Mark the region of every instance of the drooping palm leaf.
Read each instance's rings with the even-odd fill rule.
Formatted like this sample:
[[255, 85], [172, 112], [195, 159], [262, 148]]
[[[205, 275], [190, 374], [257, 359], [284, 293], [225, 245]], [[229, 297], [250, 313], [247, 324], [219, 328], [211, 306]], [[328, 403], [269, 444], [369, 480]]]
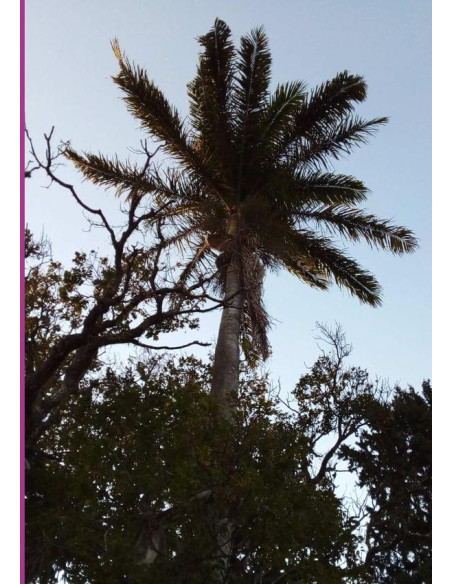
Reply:
[[398, 254], [413, 252], [418, 242], [409, 230], [403, 227], [393, 225], [390, 221], [379, 219], [374, 215], [365, 213], [361, 210], [340, 205], [318, 206], [311, 209], [307, 209], [296, 214], [298, 220], [310, 223], [314, 223], [316, 227], [334, 234], [338, 234], [347, 240], [356, 241], [362, 240], [370, 245]]
[[198, 238], [198, 239], [192, 246], [194, 250], [191, 257], [189, 256], [185, 258], [185, 264], [183, 269], [179, 275], [177, 281], [177, 285], [185, 286], [190, 279], [201, 275], [200, 267], [205, 276], [206, 271], [205, 267], [208, 260], [208, 255], [212, 253], [210, 246], [206, 238]]
[[369, 191], [362, 181], [352, 176], [340, 174], [317, 171], [312, 172], [305, 169], [292, 173], [287, 200], [287, 203], [293, 211], [300, 210], [300, 206], [314, 202], [322, 204], [334, 204], [355, 205], [366, 200]]
[[259, 357], [267, 359], [270, 353], [270, 348], [268, 338], [268, 331], [270, 327], [270, 320], [263, 301], [263, 283], [265, 270], [259, 257], [249, 246], [244, 246], [241, 251], [240, 257], [243, 292], [243, 316], [242, 339], [242, 346], [245, 356], [250, 363], [256, 362]]
[[378, 307], [381, 303], [381, 289], [375, 277], [369, 272], [361, 267], [358, 263], [336, 247], [330, 239], [308, 230], [292, 232], [288, 238], [294, 249], [298, 248], [301, 262], [305, 257], [305, 261], [311, 263], [331, 281], [335, 282], [339, 287], [347, 289], [351, 294], [363, 302]]

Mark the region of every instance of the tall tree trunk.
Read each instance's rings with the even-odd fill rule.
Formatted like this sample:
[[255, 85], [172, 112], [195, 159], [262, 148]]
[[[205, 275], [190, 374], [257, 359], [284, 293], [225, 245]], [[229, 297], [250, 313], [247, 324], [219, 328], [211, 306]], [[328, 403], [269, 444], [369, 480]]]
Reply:
[[225, 304], [223, 308], [215, 353], [213, 370], [212, 395], [224, 408], [225, 412], [229, 412], [228, 399], [231, 392], [237, 392], [239, 387], [239, 351], [241, 319], [243, 295], [241, 291], [240, 274], [240, 268], [238, 256], [234, 254], [227, 269], [225, 289]]
[[[236, 211], [229, 219], [228, 234], [234, 240], [229, 250], [232, 251], [232, 256], [226, 272], [225, 291], [224, 298], [225, 302], [222, 313], [214, 359], [211, 395], [220, 406], [222, 415], [227, 419], [231, 417], [232, 407], [230, 400], [230, 394], [239, 390], [240, 340], [240, 336], [243, 300], [243, 294], [241, 287], [240, 261], [237, 249], [237, 237], [240, 226], [240, 217]], [[221, 556], [221, 562], [218, 573], [214, 577], [214, 582], [219, 584], [225, 582], [230, 566], [234, 525], [228, 517], [218, 517], [213, 526], [216, 535], [218, 550]]]

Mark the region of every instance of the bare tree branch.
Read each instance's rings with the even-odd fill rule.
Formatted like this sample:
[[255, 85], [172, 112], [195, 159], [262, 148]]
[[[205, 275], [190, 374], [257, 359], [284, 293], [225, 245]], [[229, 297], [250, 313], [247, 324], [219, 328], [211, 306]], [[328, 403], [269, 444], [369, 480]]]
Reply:
[[[123, 228], [113, 227], [102, 210], [94, 208], [83, 201], [74, 186], [62, 180], [54, 173], [65, 146], [54, 153], [51, 144], [54, 129], [44, 135], [45, 153], [43, 159], [39, 156], [27, 129], [26, 134], [35, 170], [41, 169], [50, 180], [50, 184], [55, 184], [67, 191], [81, 208], [90, 217], [89, 221], [105, 229], [109, 235], [112, 257], [95, 265], [96, 276], [87, 281], [93, 290], [89, 295], [78, 293], [86, 305], [75, 329], [54, 334], [44, 355], [36, 360], [36, 351], [31, 351], [38, 329], [32, 333], [27, 345], [30, 349], [27, 365], [26, 393], [27, 399], [27, 442], [33, 443], [48, 424], [53, 409], [62, 407], [69, 397], [78, 391], [82, 380], [96, 359], [100, 348], [122, 344], [128, 344], [152, 350], [166, 350], [210, 345], [197, 340], [173, 347], [149, 344], [142, 337], [158, 337], [160, 333], [182, 327], [193, 316], [215, 310], [232, 299], [221, 301], [205, 291], [215, 274], [207, 274], [188, 286], [171, 279], [171, 262], [163, 254], [168, 252], [165, 216], [169, 203], [155, 204], [155, 199], [143, 206], [143, 194], [132, 185], [123, 207], [127, 218]], [[150, 152], [145, 141], [142, 145], [145, 160], [139, 176], [145, 176], [157, 151]], [[146, 229], [147, 244], [136, 243], [136, 236], [144, 225]], [[28, 282], [41, 274], [42, 265], [28, 274]], [[39, 313], [35, 313], [38, 327], [40, 322]], [[41, 327], [40, 334], [46, 334]]]

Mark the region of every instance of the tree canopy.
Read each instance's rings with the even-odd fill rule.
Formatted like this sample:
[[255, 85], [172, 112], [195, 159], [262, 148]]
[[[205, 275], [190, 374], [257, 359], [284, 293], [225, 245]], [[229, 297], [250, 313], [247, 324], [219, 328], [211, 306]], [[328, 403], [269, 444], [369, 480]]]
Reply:
[[[218, 415], [218, 404], [209, 393], [212, 366], [190, 357], [180, 358], [160, 355], [135, 357], [123, 367], [105, 365], [85, 381], [84, 391], [72, 395], [61, 412], [59, 422], [52, 424], [36, 443], [27, 482], [27, 583], [44, 584], [56, 583], [63, 573], [70, 583], [170, 581], [192, 583], [214, 581], [227, 554], [229, 568], [223, 576], [224, 583], [323, 582], [428, 582], [431, 486], [429, 480], [430, 385], [425, 382], [423, 394], [400, 389], [390, 392], [371, 380], [366, 371], [346, 364], [349, 348], [340, 332], [326, 332], [335, 344], [333, 352], [322, 354], [307, 374], [303, 375], [289, 398], [271, 386], [268, 377], [244, 368], [232, 418]], [[337, 488], [348, 466], [352, 482], [359, 479], [361, 492], [339, 497]], [[227, 516], [234, 526], [230, 543], [220, 546], [218, 517]]]
[[[190, 113], [184, 121], [143, 69], [132, 64], [114, 41], [120, 71], [113, 79], [121, 87], [129, 110], [172, 161], [160, 166], [144, 140], [142, 166], [98, 154], [79, 153], [67, 143], [54, 152], [49, 133], [43, 158], [28, 139], [34, 163], [27, 176], [43, 170], [52, 183], [68, 192], [94, 225], [108, 234], [109, 254], [78, 250], [70, 267], [54, 259], [49, 242], [26, 231], [26, 326], [27, 584], [55, 584], [64, 578], [75, 584], [158, 582], [244, 584], [429, 583], [431, 540], [431, 386], [426, 380], [421, 390], [390, 388], [347, 362], [351, 349], [340, 327], [319, 326], [328, 346], [294, 388], [274, 388], [270, 375], [255, 367], [269, 355], [268, 318], [263, 301], [263, 280], [266, 270], [288, 269], [306, 283], [323, 291], [335, 282], [362, 301], [377, 307], [381, 300], [377, 279], [344, 252], [343, 241], [361, 241], [399, 255], [413, 251], [418, 243], [411, 231], [359, 209], [369, 192], [361, 180], [334, 172], [329, 163], [365, 142], [387, 118], [365, 120], [354, 114], [355, 106], [366, 98], [367, 85], [361, 76], [343, 72], [309, 92], [302, 81], [281, 84], [270, 92], [271, 55], [263, 28], [253, 30], [234, 47], [228, 26], [218, 18], [210, 31], [199, 39], [202, 49], [195, 79], [188, 86]], [[162, 334], [199, 327], [198, 315], [219, 308], [223, 313], [215, 352], [208, 361], [171, 354], [176, 345], [160, 343]], [[71, 160], [87, 179], [120, 195], [124, 222], [118, 226], [80, 196], [78, 189], [59, 178], [56, 162], [62, 155]], [[104, 351], [122, 344], [129, 348], [129, 360], [110, 360]], [[358, 489], [343, 494], [343, 476]], [[207, 344], [193, 339], [181, 347]]]

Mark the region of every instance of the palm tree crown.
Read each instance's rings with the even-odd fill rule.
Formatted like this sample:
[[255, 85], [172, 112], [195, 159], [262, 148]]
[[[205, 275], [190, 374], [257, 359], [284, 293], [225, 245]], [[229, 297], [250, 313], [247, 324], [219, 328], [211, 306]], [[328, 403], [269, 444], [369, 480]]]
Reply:
[[177, 164], [163, 173], [154, 167], [143, 174], [136, 167], [93, 154], [78, 154], [70, 149], [67, 154], [87, 177], [97, 183], [131, 190], [135, 195], [149, 193], [168, 204], [168, 214], [177, 229], [170, 242], [186, 241], [191, 251], [181, 275], [181, 282], [187, 281], [208, 265], [217, 265], [217, 284], [226, 296], [223, 318], [235, 320], [234, 360], [238, 355], [238, 334], [248, 357], [267, 357], [269, 350], [267, 335], [269, 320], [262, 301], [262, 283], [265, 270], [287, 269], [309, 285], [324, 290], [334, 283], [347, 289], [361, 301], [376, 307], [382, 301], [376, 278], [345, 253], [337, 238], [354, 241], [363, 240], [372, 246], [398, 254], [414, 251], [417, 244], [412, 232], [357, 208], [366, 198], [368, 190], [359, 179], [331, 171], [330, 162], [365, 142], [387, 118], [364, 120], [354, 114], [355, 104], [366, 99], [366, 84], [363, 78], [344, 71], [309, 92], [301, 80], [283, 84], [270, 91], [271, 57], [266, 36], [261, 27], [241, 38], [239, 47], [235, 49], [228, 26], [218, 18], [209, 32], [198, 39], [202, 48], [196, 76], [188, 86], [190, 108], [188, 119], [184, 120], [142, 69], [130, 63], [115, 40], [113, 47], [121, 69], [114, 79], [124, 93], [127, 107]]

